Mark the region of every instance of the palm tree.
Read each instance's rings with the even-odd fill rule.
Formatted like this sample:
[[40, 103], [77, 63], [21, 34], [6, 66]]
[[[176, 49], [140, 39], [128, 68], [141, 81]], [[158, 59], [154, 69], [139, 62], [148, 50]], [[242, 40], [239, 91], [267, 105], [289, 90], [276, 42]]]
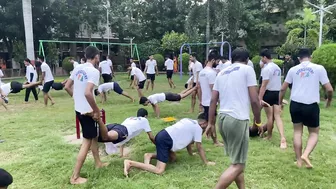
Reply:
[[22, 0], [23, 17], [24, 21], [25, 33], [26, 45], [26, 49], [27, 57], [32, 60], [36, 59], [35, 58], [34, 51], [33, 32], [32, 15], [32, 7], [31, 0]]

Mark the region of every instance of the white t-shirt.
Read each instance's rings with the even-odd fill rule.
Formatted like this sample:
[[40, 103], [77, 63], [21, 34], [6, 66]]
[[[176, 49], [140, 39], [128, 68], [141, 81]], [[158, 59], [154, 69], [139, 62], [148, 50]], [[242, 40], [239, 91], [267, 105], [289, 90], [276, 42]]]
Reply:
[[186, 84], [190, 84], [189, 83], [193, 78], [193, 76], [191, 76], [186, 83]]
[[[29, 65], [26, 67], [26, 77], [29, 83], [30, 82], [36, 82], [37, 80], [37, 73], [36, 68], [33, 67], [35, 66]], [[35, 74], [33, 76], [33, 78], [30, 77], [31, 73]]]
[[254, 67], [254, 65], [252, 61], [250, 60], [249, 59], [247, 65], [252, 67], [253, 69]]
[[167, 70], [174, 70], [174, 61], [172, 59], [168, 58], [165, 62], [165, 66], [167, 67]]
[[7, 83], [7, 84], [2, 83], [0, 87], [1, 87], [2, 92], [6, 97], [11, 91], [11, 83]]
[[210, 106], [210, 102], [212, 94], [212, 88], [210, 88], [210, 85], [215, 83], [217, 72], [213, 70], [213, 69], [209, 67], [205, 67], [199, 74], [199, 81], [202, 93], [202, 95], [201, 104], [204, 106]]
[[198, 71], [199, 73], [203, 68], [202, 64], [198, 61], [197, 61], [193, 64], [192, 68], [194, 79], [194, 83], [197, 82], [197, 76], [196, 76]]
[[173, 125], [165, 129], [168, 133], [172, 139], [173, 143], [172, 151], [175, 152], [182, 149], [186, 147], [192, 142], [202, 142], [202, 128], [201, 128], [196, 120], [192, 120], [187, 118], [184, 118]]
[[220, 106], [220, 113], [227, 114], [239, 120], [249, 120], [250, 110], [250, 100], [248, 88], [252, 86], [257, 86], [256, 77], [254, 70], [249, 66], [239, 63], [235, 63], [229, 67], [220, 72], [217, 77], [214, 85], [213, 90], [217, 91], [219, 92]]
[[300, 103], [307, 104], [320, 103], [320, 92], [319, 94], [320, 87], [319, 82], [323, 85], [329, 83], [328, 75], [324, 67], [310, 62], [303, 62], [296, 66], [291, 68], [288, 73], [285, 80], [287, 83], [292, 84], [291, 95], [291, 100]]
[[123, 141], [117, 144], [120, 145], [124, 144], [127, 142], [131, 139], [137, 136], [142, 132], [147, 132], [145, 133], [151, 132], [151, 129], [149, 123], [147, 119], [143, 117], [132, 117], [128, 118], [121, 123], [121, 125], [124, 125], [127, 129], [128, 133], [128, 137]]
[[146, 73], [149, 74], [155, 74], [156, 73], [155, 70], [155, 66], [157, 66], [157, 64], [156, 60], [152, 59], [154, 60], [147, 60], [146, 63], [147, 69]]
[[166, 100], [166, 96], [165, 93], [158, 93], [156, 94], [150, 95], [148, 98], [148, 100], [152, 103], [150, 104], [154, 104], [154, 105], [158, 103], [162, 102]]
[[114, 89], [114, 82], [107, 82], [109, 83], [105, 83], [98, 86], [98, 90], [100, 93], [105, 92], [107, 92]]
[[1, 83], [1, 79], [4, 75], [1, 69], [0, 70], [0, 85]]
[[98, 70], [90, 63], [86, 63], [80, 65], [75, 68], [70, 77], [70, 79], [74, 81], [73, 90], [73, 95], [75, 107], [75, 110], [80, 113], [86, 113], [91, 112], [93, 111], [87, 100], [85, 96], [85, 91], [88, 83], [92, 83], [96, 86], [100, 85], [99, 84], [100, 74]]
[[54, 79], [54, 78], [53, 76], [50, 68], [49, 65], [44, 62], [41, 64], [41, 68], [42, 72], [45, 72], [45, 76], [44, 81], [45, 83], [51, 81], [55, 80]]
[[99, 64], [99, 68], [101, 68], [102, 75], [103, 74], [111, 74], [112, 72], [111, 68], [112, 64], [112, 62], [110, 61], [105, 61], [107, 60], [100, 62]]
[[74, 68], [78, 66], [80, 64], [78, 62], [74, 61], [73, 66]]
[[280, 91], [281, 87], [281, 70], [279, 66], [272, 62], [270, 62], [262, 69], [261, 74], [263, 81], [265, 80], [269, 80], [269, 81], [266, 87], [266, 90], [273, 91]]
[[[136, 65], [133, 61], [131, 64], [131, 68], [136, 67]], [[131, 72], [131, 76], [133, 76], [135, 74]]]
[[139, 81], [140, 82], [144, 81], [145, 79], [146, 81], [146, 78], [142, 71], [138, 68], [136, 67], [132, 67], [131, 75], [135, 75]]

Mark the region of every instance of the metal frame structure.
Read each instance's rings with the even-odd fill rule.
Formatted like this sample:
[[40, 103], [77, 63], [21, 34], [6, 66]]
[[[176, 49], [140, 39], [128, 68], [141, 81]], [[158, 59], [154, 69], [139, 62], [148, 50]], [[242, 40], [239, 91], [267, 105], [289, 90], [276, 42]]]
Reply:
[[180, 48], [180, 79], [182, 80], [183, 71], [182, 68], [183, 70], [182, 63], [183, 65], [182, 61], [182, 57], [183, 49], [186, 45], [188, 47], [189, 53], [190, 55], [191, 53], [191, 48], [190, 46], [207, 45], [214, 45], [219, 44], [221, 45], [220, 49], [220, 53], [222, 57], [223, 55], [223, 48], [226, 43], [229, 47], [229, 52], [228, 57], [229, 55], [229, 60], [231, 60], [231, 56], [232, 48], [230, 43], [226, 41], [222, 41], [224, 42], [217, 42], [201, 43], [184, 43]]

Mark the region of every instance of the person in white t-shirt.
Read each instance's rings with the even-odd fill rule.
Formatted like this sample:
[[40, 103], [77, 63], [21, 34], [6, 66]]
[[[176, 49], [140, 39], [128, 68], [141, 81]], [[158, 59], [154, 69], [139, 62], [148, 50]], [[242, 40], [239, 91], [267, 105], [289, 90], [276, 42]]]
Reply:
[[[24, 63], [26, 67], [26, 77], [25, 75], [27, 82], [25, 83], [28, 83], [37, 82], [37, 78], [38, 78], [37, 72], [35, 66], [32, 65], [30, 60], [28, 58], [24, 60]], [[25, 102], [28, 102], [30, 94], [30, 92], [32, 92], [34, 96], [36, 102], [38, 100], [38, 96], [35, 85], [34, 87], [26, 89], [25, 98]]]
[[1, 66], [0, 67], [0, 85], [1, 83], [1, 78], [5, 76], [4, 75], [2, 71]]
[[103, 57], [104, 61], [100, 62], [99, 65], [99, 70], [102, 75], [104, 82], [105, 83], [112, 82], [112, 77], [113, 79], [112, 72], [113, 66], [111, 60], [107, 59], [105, 56]]
[[79, 64], [76, 60], [75, 62], [75, 59], [71, 57], [69, 60], [71, 64], [72, 63], [73, 64], [73, 68], [77, 67]]
[[166, 71], [168, 82], [170, 86], [170, 88], [176, 88], [176, 87], [172, 79], [172, 78], [174, 71], [174, 62], [170, 57], [169, 55], [166, 55], [166, 59], [165, 63]]
[[252, 61], [251, 61], [249, 58], [248, 63], [247, 65], [252, 67], [254, 70], [254, 65]]
[[[93, 91], [94, 91], [94, 87], [99, 85], [99, 81], [100, 75], [99, 71], [94, 66], [99, 63], [99, 51], [96, 47], [88, 46], [85, 50], [85, 56], [88, 62], [84, 64], [77, 66], [73, 71], [70, 77], [65, 85], [65, 89], [72, 98], [73, 96], [76, 115], [81, 125], [82, 129], [83, 139], [78, 156], [77, 157], [77, 161], [72, 175], [70, 179], [70, 184], [82, 184], [88, 181], [86, 180], [88, 179], [80, 177], [80, 171], [90, 148], [93, 154], [95, 162], [95, 167], [100, 168], [108, 165], [101, 162], [99, 156], [99, 152], [97, 139], [98, 135], [97, 121], [99, 121], [100, 117], [100, 111], [96, 103]], [[86, 115], [86, 114], [92, 112], [92, 115]]]
[[98, 142], [104, 142], [105, 144], [107, 154], [115, 153], [117, 147], [120, 146], [120, 157], [124, 157], [124, 145], [133, 138], [141, 134], [142, 131], [146, 132], [148, 136], [150, 141], [155, 145], [155, 140], [150, 127], [149, 123], [147, 119], [148, 113], [146, 109], [140, 108], [137, 112], [137, 117], [130, 117], [126, 119], [120, 124], [108, 124], [105, 126], [101, 119], [99, 122], [100, 134], [98, 138]]
[[224, 69], [230, 66], [231, 65], [233, 64], [229, 61], [229, 59], [227, 55], [223, 55], [225, 56], [220, 56], [218, 61], [217, 59], [218, 64], [217, 62], [218, 65], [217, 65], [216, 69], [218, 73]]
[[[322, 65], [318, 65], [311, 62], [311, 54], [309, 49], [300, 49], [298, 55], [300, 62], [300, 64], [290, 69], [283, 84], [281, 89], [279, 101], [282, 102], [283, 99], [289, 84], [292, 84], [291, 94], [290, 111], [292, 122], [294, 126], [294, 137], [293, 141], [295, 154], [296, 154], [297, 166], [301, 167], [304, 162], [307, 168], [312, 168], [313, 166], [309, 160], [309, 156], [316, 146], [317, 145], [320, 127], [320, 109], [318, 104], [320, 101], [320, 82], [326, 90], [328, 98], [326, 102], [326, 107], [330, 107], [333, 95], [333, 88], [328, 78], [326, 70]], [[306, 149], [302, 152], [302, 141], [303, 127], [304, 125], [308, 127], [309, 134]]]
[[[194, 63], [193, 64], [191, 70], [192, 68], [193, 76], [193, 80], [194, 82], [193, 87], [195, 87], [199, 88], [198, 82], [199, 78], [199, 74], [202, 69], [203, 69], [203, 65], [196, 59], [196, 54], [194, 53], [193, 52], [190, 56], [190, 62]], [[192, 95], [191, 106], [190, 113], [193, 113], [195, 108], [196, 102], [196, 96], [198, 96], [199, 102], [199, 111], [201, 112], [203, 108], [202, 107], [200, 101], [200, 93], [198, 88]]]
[[[129, 74], [130, 76], [131, 82], [129, 87], [132, 87], [132, 90], [134, 88], [133, 84], [134, 78], [134, 73], [131, 72], [131, 70], [129, 70]], [[134, 62], [133, 58], [130, 58], [130, 60], [131, 68], [136, 67], [137, 67], [135, 62]]]
[[[208, 59], [207, 63], [205, 67], [199, 74], [199, 83], [200, 89], [201, 103], [203, 107], [203, 111], [205, 115], [207, 121], [208, 121], [209, 109], [212, 92], [213, 87], [217, 74], [217, 73], [215, 69], [217, 66], [216, 62], [217, 54], [211, 53], [210, 53], [208, 57]], [[219, 142], [218, 142], [216, 134], [215, 130], [211, 136], [215, 145], [218, 146], [223, 146], [223, 144]]]
[[147, 83], [146, 90], [148, 90], [149, 86], [150, 82], [151, 84], [152, 92], [154, 88], [155, 74], [158, 76], [158, 71], [157, 64], [156, 60], [155, 60], [153, 55], [150, 55], [149, 58], [150, 59], [146, 61], [146, 66], [144, 72], [145, 74], [146, 72], [147, 78]]
[[261, 60], [265, 66], [262, 70], [261, 73], [262, 80], [262, 84], [259, 91], [259, 99], [261, 99], [270, 105], [270, 107], [264, 107], [267, 117], [267, 135], [266, 139], [270, 140], [272, 137], [272, 131], [274, 126], [274, 120], [275, 120], [280, 136], [280, 149], [286, 149], [287, 147], [286, 138], [285, 138], [283, 122], [281, 118], [281, 107], [279, 101], [279, 95], [281, 87], [281, 69], [279, 66], [272, 62], [271, 54], [268, 49], [263, 49], [260, 53]]
[[168, 93], [159, 93], [151, 95], [147, 98], [148, 97], [141, 97], [139, 101], [139, 104], [146, 106], [150, 104], [151, 104], [155, 113], [158, 119], [160, 116], [160, 109], [158, 105], [158, 103], [160, 103], [166, 100], [172, 102], [177, 102], [185, 98], [191, 94], [196, 90], [196, 87], [195, 87], [191, 89], [187, 89], [178, 94], [174, 93], [166, 92]]
[[238, 48], [232, 52], [232, 60], [233, 64], [219, 73], [215, 81], [212, 93], [209, 112], [209, 121], [208, 126], [205, 132], [209, 136], [214, 131], [215, 123], [215, 114], [218, 101], [220, 103], [219, 114], [219, 121], [218, 128], [224, 142], [225, 153], [230, 156], [231, 165], [221, 176], [215, 188], [228, 188], [231, 183], [235, 181], [239, 189], [245, 187], [244, 172], [248, 152], [250, 108], [251, 105], [254, 117], [254, 124], [260, 127], [260, 131], [262, 133], [260, 112], [261, 108], [257, 90], [257, 85], [255, 72], [251, 67], [247, 65], [249, 54], [247, 50], [243, 48]]
[[[173, 162], [176, 160], [176, 152], [186, 148], [190, 156], [194, 155], [192, 148], [195, 142], [200, 156], [204, 164], [209, 165], [215, 165], [215, 162], [210, 162], [206, 159], [205, 152], [202, 146], [202, 138], [203, 128], [207, 127], [207, 122], [205, 121], [204, 114], [200, 114], [198, 120], [194, 120], [187, 118], [182, 119], [173, 125], [162, 130], [156, 135], [155, 139], [156, 149], [156, 153], [146, 153], [144, 156], [144, 163], [128, 160], [124, 160], [124, 174], [127, 178], [131, 168], [133, 167], [151, 172], [160, 175], [164, 173], [167, 164], [169, 160]], [[151, 159], [157, 159], [156, 166], [150, 164]]]
[[189, 78], [185, 84], [185, 89], [189, 89], [193, 88], [193, 76], [189, 77]]
[[135, 67], [130, 67], [127, 69], [131, 70], [131, 76], [132, 74], [134, 75], [133, 86], [135, 86], [137, 82], [138, 83], [137, 87], [137, 91], [140, 98], [141, 97], [143, 96], [142, 90], [144, 87], [146, 80], [146, 78], [142, 71], [139, 68]]
[[82, 57], [80, 61], [80, 64], [85, 64], [86, 62], [86, 58], [84, 57]]
[[54, 105], [55, 103], [51, 96], [49, 92], [54, 82], [54, 78], [52, 74], [51, 70], [48, 64], [44, 62], [44, 58], [45, 57], [42, 56], [38, 57], [38, 60], [41, 64], [42, 62], [41, 67], [42, 75], [41, 80], [43, 84], [43, 88], [42, 90], [44, 94], [44, 103], [46, 107], [48, 104], [48, 99], [50, 99], [51, 103], [51, 105]]
[[131, 99], [132, 102], [134, 102], [134, 98], [129, 95], [128, 93], [123, 90], [117, 82], [108, 82], [110, 83], [105, 83], [98, 86], [98, 87], [99, 88], [94, 90], [95, 96], [101, 96], [101, 103], [103, 103], [107, 101], [106, 94], [108, 91], [112, 90], [117, 93], [117, 94], [122, 95], [130, 99]]

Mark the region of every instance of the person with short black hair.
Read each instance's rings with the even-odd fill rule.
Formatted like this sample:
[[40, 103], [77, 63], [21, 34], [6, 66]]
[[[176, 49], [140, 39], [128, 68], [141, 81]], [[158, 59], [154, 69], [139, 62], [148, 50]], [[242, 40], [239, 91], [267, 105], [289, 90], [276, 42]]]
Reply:
[[150, 82], [151, 84], [152, 92], [154, 88], [155, 75], [159, 76], [158, 75], [158, 71], [157, 64], [156, 60], [155, 60], [153, 55], [150, 55], [148, 60], [146, 62], [146, 66], [144, 72], [145, 74], [146, 72], [147, 78], [147, 83], [146, 90], [148, 90], [149, 86]]
[[101, 98], [101, 103], [103, 103], [107, 101], [106, 94], [108, 91], [112, 90], [120, 95], [122, 95], [130, 99], [131, 99], [132, 102], [134, 102], [134, 98], [129, 95], [128, 93], [123, 90], [117, 82], [108, 82], [110, 83], [105, 83], [98, 86], [98, 87], [99, 88], [94, 90], [95, 96], [98, 96], [98, 94]]
[[232, 64], [227, 55], [222, 55], [224, 56], [219, 56], [217, 60], [217, 64], [216, 68], [217, 72], [218, 73], [224, 69], [230, 66], [231, 64], [232, 66]]
[[209, 111], [209, 122], [206, 131], [207, 137], [214, 131], [216, 114], [217, 103], [220, 103], [218, 123], [219, 130], [224, 142], [225, 153], [230, 156], [231, 162], [230, 167], [224, 171], [215, 187], [217, 189], [228, 188], [232, 182], [236, 182], [238, 188], [245, 188], [244, 171], [246, 164], [248, 151], [249, 133], [250, 105], [252, 108], [254, 119], [254, 124], [258, 126], [260, 131], [262, 133], [260, 112], [261, 110], [260, 102], [258, 97], [256, 77], [254, 69], [247, 65], [249, 54], [247, 50], [243, 48], [237, 48], [232, 53], [232, 60], [233, 64], [219, 73], [215, 81], [212, 94]]
[[[325, 68], [321, 65], [315, 64], [311, 62], [311, 54], [309, 49], [304, 48], [299, 50], [298, 56], [300, 60], [300, 64], [291, 68], [288, 72], [286, 79], [281, 88], [279, 102], [282, 102], [283, 99], [289, 84], [292, 84], [291, 94], [290, 111], [292, 122], [294, 126], [294, 137], [293, 141], [295, 154], [296, 154], [297, 166], [301, 167], [304, 162], [308, 168], [312, 168], [313, 166], [310, 161], [309, 156], [316, 146], [318, 141], [320, 126], [320, 109], [318, 104], [320, 101], [320, 82], [327, 91], [328, 98], [326, 103], [326, 107], [330, 107], [333, 95], [333, 88], [330, 82]], [[303, 126], [307, 126], [309, 134], [306, 149], [302, 152], [302, 142]]]
[[271, 52], [267, 49], [265, 49], [260, 52], [261, 61], [263, 62], [264, 66], [261, 72], [262, 82], [259, 92], [259, 99], [264, 101], [270, 105], [270, 107], [264, 107], [267, 118], [267, 135], [266, 139], [270, 140], [272, 137], [272, 133], [274, 125], [275, 120], [280, 136], [280, 149], [286, 149], [287, 147], [286, 138], [285, 138], [283, 122], [281, 118], [281, 114], [282, 110], [279, 101], [279, 95], [281, 87], [281, 68], [272, 61]]
[[[88, 181], [86, 180], [88, 179], [80, 177], [80, 171], [84, 163], [89, 150], [91, 149], [95, 162], [95, 167], [100, 168], [109, 165], [101, 162], [99, 155], [98, 142], [98, 133], [97, 122], [100, 118], [100, 110], [96, 104], [95, 97], [93, 93], [94, 87], [99, 85], [100, 72], [94, 67], [99, 63], [99, 51], [96, 47], [92, 46], [88, 46], [85, 50], [85, 55], [87, 59], [87, 63], [77, 66], [73, 71], [70, 77], [65, 85], [65, 89], [68, 93], [74, 100], [74, 105], [77, 118], [78, 118], [82, 128], [83, 139], [74, 169], [73, 173], [70, 179], [70, 184], [82, 184]], [[86, 114], [92, 112], [92, 115], [86, 115]]]
[[11, 174], [5, 170], [1, 168], [0, 169], [0, 189], [7, 189], [9, 186], [10, 185], [13, 183], [13, 178]]
[[137, 90], [139, 97], [142, 97], [143, 95], [142, 91], [144, 87], [146, 80], [146, 78], [142, 71], [139, 68], [135, 67], [129, 67], [128, 70], [131, 70], [131, 74], [133, 74], [134, 75], [133, 86], [135, 86], [136, 82], [138, 83], [137, 88]]
[[[27, 57], [24, 61], [24, 63], [26, 67], [26, 76], [25, 76], [27, 81], [26, 84], [37, 82], [38, 77], [37, 72], [35, 66], [32, 65], [30, 60]], [[38, 99], [38, 95], [36, 90], [36, 86], [34, 86], [30, 88], [26, 88], [25, 98], [25, 102], [27, 103], [29, 99], [30, 93], [31, 91], [33, 94], [36, 102]]]
[[105, 83], [112, 82], [112, 78], [113, 78], [112, 72], [113, 68], [112, 61], [105, 56], [103, 56], [103, 61], [99, 63], [99, 70], [103, 78], [104, 82]]
[[[176, 152], [186, 148], [190, 156], [194, 155], [192, 148], [195, 142], [200, 156], [204, 164], [209, 165], [215, 165], [215, 163], [208, 161], [205, 155], [205, 152], [202, 146], [202, 137], [203, 129], [207, 127], [207, 123], [203, 114], [198, 117], [198, 120], [194, 120], [187, 118], [182, 119], [173, 125], [162, 130], [156, 135], [155, 139], [156, 149], [156, 153], [146, 153], [144, 156], [144, 163], [128, 160], [124, 160], [124, 174], [127, 178], [131, 168], [133, 167], [151, 172], [157, 174], [162, 175], [166, 169], [166, 165], [170, 159], [173, 163], [176, 159]], [[150, 164], [151, 159], [157, 159], [157, 163], [156, 166]]]
[[83, 57], [82, 56], [80, 64], [85, 64], [87, 60], [85, 59], [87, 58]]
[[169, 55], [166, 55], [165, 59], [166, 59], [165, 63], [166, 71], [168, 82], [170, 86], [170, 88], [176, 88], [176, 87], [172, 79], [172, 78], [174, 71], [174, 62], [170, 57]]
[[52, 74], [51, 70], [49, 66], [45, 61], [44, 63], [44, 58], [43, 56], [39, 56], [37, 61], [41, 63], [41, 67], [42, 75], [41, 80], [43, 84], [43, 90], [42, 90], [44, 94], [44, 103], [46, 107], [48, 104], [48, 99], [50, 99], [51, 103], [51, 105], [54, 105], [55, 103], [51, 96], [49, 92], [53, 83], [54, 83], [54, 78]]
[[[189, 57], [191, 64], [191, 69], [193, 73], [193, 87], [195, 87], [199, 88], [198, 79], [199, 81], [199, 74], [202, 69], [203, 69], [203, 65], [196, 59], [196, 53], [191, 53], [190, 57]], [[196, 96], [198, 97], [199, 101], [199, 111], [202, 112], [202, 106], [200, 102], [201, 101], [199, 89], [197, 89], [192, 95], [191, 102], [191, 106], [190, 113], [193, 113], [195, 108], [196, 102]]]
[[141, 97], [139, 101], [139, 104], [146, 106], [150, 104], [151, 104], [155, 113], [157, 118], [161, 117], [160, 116], [160, 109], [158, 105], [158, 103], [160, 103], [166, 100], [172, 102], [177, 102], [185, 98], [194, 92], [194, 91], [198, 89], [195, 87], [191, 89], [187, 89], [178, 94], [168, 92], [166, 93], [159, 93], [148, 96], [148, 98], [144, 97]]

